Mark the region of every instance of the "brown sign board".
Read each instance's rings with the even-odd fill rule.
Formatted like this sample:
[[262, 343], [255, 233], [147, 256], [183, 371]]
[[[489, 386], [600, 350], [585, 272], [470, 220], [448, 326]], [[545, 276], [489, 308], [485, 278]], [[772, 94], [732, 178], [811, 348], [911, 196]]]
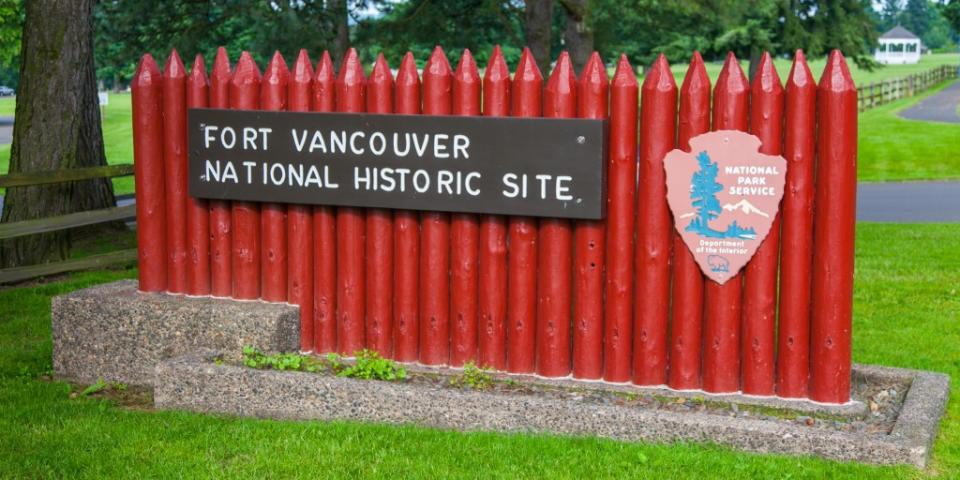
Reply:
[[200, 198], [322, 205], [387, 208], [587, 219], [602, 219], [605, 213], [607, 136], [605, 120], [446, 116], [190, 109], [188, 122], [190, 195]]

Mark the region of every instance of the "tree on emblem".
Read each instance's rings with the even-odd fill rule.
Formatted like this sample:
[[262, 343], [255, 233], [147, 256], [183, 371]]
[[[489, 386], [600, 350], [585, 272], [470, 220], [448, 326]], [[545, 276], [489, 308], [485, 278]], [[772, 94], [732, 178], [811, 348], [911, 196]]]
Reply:
[[692, 176], [690, 197], [697, 214], [686, 227], [686, 231], [694, 232], [701, 236], [717, 238], [733, 238], [752, 239], [756, 237], [754, 228], [744, 228], [739, 226], [736, 221], [732, 222], [725, 231], [714, 230], [709, 224], [711, 220], [716, 219], [723, 210], [716, 194], [723, 190], [723, 185], [717, 182], [718, 166], [716, 162], [712, 162], [706, 151], [701, 151], [697, 157], [699, 168]]
[[712, 161], [705, 150], [698, 154], [697, 159], [700, 169], [692, 174], [690, 198], [693, 200], [692, 205], [697, 209], [697, 216], [692, 219], [686, 230], [696, 232], [702, 235], [712, 236], [708, 232], [720, 233], [712, 230], [709, 226], [710, 220], [717, 218], [723, 210], [715, 194], [723, 190], [723, 185], [716, 182], [718, 167], [716, 163]]

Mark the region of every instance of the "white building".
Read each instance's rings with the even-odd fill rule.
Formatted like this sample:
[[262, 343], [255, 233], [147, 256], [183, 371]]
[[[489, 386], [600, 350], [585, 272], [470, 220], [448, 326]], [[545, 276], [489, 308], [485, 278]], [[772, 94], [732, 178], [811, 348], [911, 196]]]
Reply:
[[878, 63], [887, 64], [913, 64], [919, 62], [922, 48], [921, 41], [916, 35], [899, 25], [879, 37], [879, 44], [876, 49], [875, 54], [875, 59]]

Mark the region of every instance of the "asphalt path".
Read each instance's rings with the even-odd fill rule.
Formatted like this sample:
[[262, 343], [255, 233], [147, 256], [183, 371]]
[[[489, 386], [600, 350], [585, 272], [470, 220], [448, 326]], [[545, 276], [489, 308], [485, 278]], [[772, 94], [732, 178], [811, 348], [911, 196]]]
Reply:
[[952, 181], [937, 182], [868, 183], [858, 184], [857, 205], [857, 220], [864, 221], [908, 223], [947, 222], [960, 222], [960, 182]]
[[14, 117], [4, 117], [0, 116], [0, 145], [4, 145], [12, 143], [12, 135], [13, 123]]
[[960, 104], [960, 81], [956, 81], [950, 86], [934, 95], [926, 98], [919, 102], [915, 105], [901, 111], [898, 115], [904, 118], [914, 120], [941, 122], [960, 123], [960, 116], [958, 116], [957, 109]]

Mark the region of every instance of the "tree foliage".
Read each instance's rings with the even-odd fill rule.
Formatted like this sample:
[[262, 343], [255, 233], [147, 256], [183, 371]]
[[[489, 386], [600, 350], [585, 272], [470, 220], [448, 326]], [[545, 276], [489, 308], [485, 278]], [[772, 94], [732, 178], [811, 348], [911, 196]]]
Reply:
[[16, 88], [18, 83], [18, 69], [22, 30], [25, 17], [25, 12], [23, 6], [23, 0], [0, 0], [0, 84]]
[[[262, 66], [276, 50], [292, 58], [301, 47], [316, 52], [334, 47], [342, 2], [317, 0], [167, 0], [160, 2], [153, 0], [103, 0], [98, 2], [95, 14], [95, 42], [98, 77], [110, 84], [125, 84], [132, 75], [139, 57], [148, 51], [161, 60], [175, 47], [188, 57], [198, 52], [211, 60], [217, 46], [226, 46], [234, 57], [242, 50], [248, 50]], [[367, 5], [367, 0], [349, 0], [346, 4], [350, 13], [361, 10]]]
[[958, 6], [954, 7], [960, 12], [960, 1], [952, 0], [885, 0], [879, 15], [878, 32], [885, 32], [898, 25], [902, 26], [920, 37], [923, 45], [931, 49], [935, 49], [950, 46], [953, 35], [950, 30], [958, 30], [951, 26], [949, 16], [951, 3]]

